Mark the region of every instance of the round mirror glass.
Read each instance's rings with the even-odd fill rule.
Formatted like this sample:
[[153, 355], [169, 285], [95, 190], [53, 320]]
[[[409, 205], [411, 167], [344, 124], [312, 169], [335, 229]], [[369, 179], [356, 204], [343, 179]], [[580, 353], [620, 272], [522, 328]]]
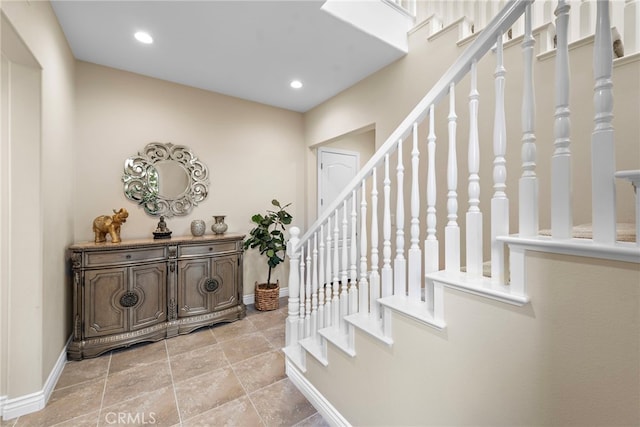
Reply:
[[187, 172], [181, 164], [174, 161], [164, 160], [157, 163], [150, 168], [149, 179], [149, 185], [150, 189], [158, 194], [158, 196], [167, 199], [174, 200], [182, 196], [188, 190], [189, 184], [189, 176]]

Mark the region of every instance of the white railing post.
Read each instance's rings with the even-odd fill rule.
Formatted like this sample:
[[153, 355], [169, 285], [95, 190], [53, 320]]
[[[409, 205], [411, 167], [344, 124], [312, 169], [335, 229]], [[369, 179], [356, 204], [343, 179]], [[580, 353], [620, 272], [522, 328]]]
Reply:
[[306, 266], [305, 297], [305, 337], [311, 336], [311, 329], [312, 287], [312, 281], [311, 277], [312, 267], [311, 260], [312, 262], [311, 251], [311, 239], [307, 239], [307, 249]]
[[532, 237], [537, 235], [539, 230], [538, 181], [536, 174], [536, 164], [535, 109], [535, 98], [533, 76], [533, 64], [535, 40], [532, 33], [532, 19], [530, 6], [526, 7], [525, 14], [525, 32], [522, 47], [524, 66], [523, 89], [523, 97], [521, 114], [522, 130], [523, 134], [521, 151], [522, 163], [522, 174], [519, 180], [519, 236], [524, 237]]
[[351, 260], [350, 269], [350, 283], [348, 299], [349, 301], [348, 314], [355, 314], [358, 310], [358, 290], [357, 281], [358, 277], [357, 260], [357, 212], [356, 208], [357, 200], [357, 194], [356, 190], [353, 190], [352, 195], [351, 227], [351, 241], [350, 262]]
[[471, 66], [471, 86], [469, 98], [469, 106], [470, 114], [468, 155], [469, 175], [468, 191], [469, 197], [469, 207], [466, 216], [466, 261], [467, 271], [470, 275], [481, 278], [482, 274], [483, 250], [482, 245], [483, 224], [482, 213], [479, 208], [480, 187], [479, 180], [479, 172], [480, 154], [478, 132], [478, 114], [479, 94], [477, 90], [477, 63], [474, 59]]
[[[427, 206], [427, 216], [426, 220], [427, 228], [427, 237], [425, 243], [425, 273], [431, 273], [439, 270], [439, 246], [436, 234], [436, 189], [435, 158], [436, 140], [434, 118], [434, 106], [432, 105], [429, 111], [429, 130], [427, 148], [428, 169], [427, 170], [427, 190], [426, 194]], [[427, 298], [427, 293], [424, 297]]]
[[445, 228], [445, 270], [453, 272], [460, 272], [460, 229], [457, 222], [458, 201], [457, 200], [457, 182], [458, 174], [456, 145], [457, 117], [455, 109], [455, 84], [450, 84], [449, 99], [450, 109], [448, 119], [448, 134], [449, 138], [448, 149], [447, 178], [448, 193], [447, 194], [447, 204], [448, 222]]
[[580, 9], [580, 37], [583, 38], [593, 34], [595, 26], [595, 14], [593, 9], [595, 1], [591, 0], [581, 0]]
[[557, 49], [556, 47], [555, 120], [554, 130], [555, 136], [555, 150], [552, 158], [551, 215], [552, 237], [560, 239], [568, 239], [572, 237], [573, 218], [572, 201], [572, 172], [570, 142], [570, 119], [569, 96], [570, 87], [568, 49], [568, 37], [567, 33], [570, 7], [565, 0], [559, 0], [556, 15]]
[[406, 273], [406, 262], [404, 254], [405, 239], [404, 238], [404, 170], [403, 161], [402, 138], [398, 142], [397, 154], [398, 158], [397, 163], [397, 189], [396, 212], [396, 256], [394, 262], [394, 276], [393, 295], [406, 295], [406, 288], [407, 284]]
[[382, 283], [381, 296], [386, 297], [392, 295], [393, 283], [393, 274], [391, 266], [391, 225], [390, 202], [390, 182], [391, 184], [389, 173], [389, 154], [386, 154], [384, 161], [385, 172], [383, 184], [384, 199], [383, 222], [383, 265], [381, 273], [381, 279]]
[[625, 54], [627, 55], [640, 52], [640, 0], [626, 0], [624, 10], [624, 32]]
[[332, 320], [332, 306], [333, 286], [332, 263], [332, 238], [331, 215], [327, 219], [327, 228], [326, 247], [325, 278], [327, 285], [326, 292], [325, 316], [325, 322], [324, 327], [328, 327], [333, 325]]
[[612, 126], [613, 110], [613, 96], [612, 67], [613, 60], [611, 30], [609, 15], [609, 1], [597, 1], [596, 31], [594, 49], [594, 71], [595, 85], [594, 89], [595, 125], [592, 135], [592, 197], [593, 239], [595, 243], [614, 244], [616, 237], [616, 221], [615, 163], [614, 131]]
[[300, 253], [297, 249], [299, 239], [300, 229], [294, 226], [289, 229], [290, 238], [287, 244], [287, 255], [289, 258], [289, 264], [290, 268], [288, 286], [289, 290], [288, 305], [288, 315], [286, 325], [286, 346], [291, 346], [298, 343], [299, 337], [299, 292], [300, 288], [299, 275], [299, 269]]
[[507, 236], [509, 232], [509, 202], [505, 191], [507, 174], [505, 154], [506, 154], [506, 126], [504, 102], [505, 92], [505, 71], [503, 57], [503, 45], [502, 36], [497, 39], [495, 82], [495, 100], [493, 144], [494, 154], [493, 170], [494, 192], [491, 202], [491, 277], [494, 282], [504, 284], [505, 278], [505, 247], [503, 243], [497, 240], [497, 236]]
[[408, 255], [408, 270], [409, 274], [408, 279], [408, 295], [411, 299], [420, 300], [421, 296], [421, 275], [422, 267], [421, 250], [419, 245], [420, 229], [419, 223], [420, 207], [419, 178], [419, 155], [418, 142], [419, 138], [418, 129], [418, 123], [413, 123], [413, 143], [411, 155], [412, 159], [411, 207], [411, 243]]
[[324, 225], [322, 223], [320, 226], [319, 252], [318, 277], [318, 305], [317, 324], [317, 328], [321, 329], [325, 327], [325, 288], [326, 284], [325, 275], [325, 243]]
[[348, 281], [349, 277], [348, 274], [349, 270], [348, 263], [348, 231], [347, 208], [347, 201], [346, 198], [343, 202], [342, 237], [341, 276], [340, 307], [340, 324], [342, 332], [347, 333], [347, 324], [345, 318], [348, 313]]
[[360, 218], [361, 233], [360, 234], [360, 266], [359, 295], [359, 313], [364, 314], [369, 314], [369, 293], [367, 255], [368, 245], [367, 236], [367, 213], [366, 190], [366, 180], [362, 180], [361, 189]]
[[305, 246], [301, 245], [300, 250], [300, 261], [299, 265], [300, 267], [299, 271], [300, 279], [300, 286], [299, 288], [300, 294], [299, 313], [300, 311], [299, 320], [299, 339], [306, 338], [305, 332], [306, 300], [305, 296], [306, 296], [305, 268], [304, 247]]
[[378, 299], [380, 298], [380, 276], [378, 270], [379, 266], [378, 247], [378, 202], [377, 179], [377, 165], [372, 172], [372, 180], [371, 201], [372, 205], [371, 234], [371, 262], [370, 285], [370, 312], [375, 319], [378, 319], [380, 315]]
[[314, 233], [313, 249], [312, 256], [312, 263], [313, 267], [312, 276], [312, 287], [311, 292], [312, 296], [311, 301], [311, 335], [314, 339], [317, 337], [318, 323], [318, 276], [318, 238], [317, 233]]
[[640, 170], [625, 170], [616, 172], [616, 178], [628, 180], [631, 184], [633, 188], [635, 195], [635, 204], [636, 234], [636, 246], [640, 247]]
[[334, 216], [334, 238], [333, 269], [333, 288], [332, 311], [332, 326], [336, 328], [340, 327], [340, 297], [339, 299], [340, 292], [339, 247], [339, 220], [338, 215], [340, 210], [336, 208]]

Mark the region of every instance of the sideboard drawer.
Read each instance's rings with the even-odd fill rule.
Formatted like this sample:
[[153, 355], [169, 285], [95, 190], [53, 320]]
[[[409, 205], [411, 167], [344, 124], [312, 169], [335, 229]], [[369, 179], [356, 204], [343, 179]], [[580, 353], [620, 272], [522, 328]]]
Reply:
[[238, 250], [237, 247], [236, 242], [215, 242], [217, 243], [212, 243], [200, 245], [195, 245], [183, 246], [179, 247], [179, 252], [178, 257], [200, 256], [209, 254], [214, 255], [214, 254], [218, 255], [223, 253], [234, 252]]
[[149, 261], [164, 260], [165, 256], [165, 247], [160, 247], [158, 248], [136, 249], [130, 249], [119, 251], [107, 251], [85, 252], [85, 266], [90, 267], [134, 262], [145, 261]]

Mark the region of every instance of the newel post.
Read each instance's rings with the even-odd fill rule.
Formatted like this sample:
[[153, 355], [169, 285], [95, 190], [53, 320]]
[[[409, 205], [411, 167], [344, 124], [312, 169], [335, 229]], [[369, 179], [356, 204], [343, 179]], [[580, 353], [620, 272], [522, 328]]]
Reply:
[[288, 307], [288, 315], [286, 325], [286, 345], [289, 346], [296, 344], [299, 339], [298, 335], [299, 321], [299, 305], [300, 285], [299, 274], [300, 252], [298, 248], [300, 229], [294, 226], [290, 228], [290, 238], [287, 244], [287, 254], [290, 262], [289, 281], [288, 286], [289, 290]]

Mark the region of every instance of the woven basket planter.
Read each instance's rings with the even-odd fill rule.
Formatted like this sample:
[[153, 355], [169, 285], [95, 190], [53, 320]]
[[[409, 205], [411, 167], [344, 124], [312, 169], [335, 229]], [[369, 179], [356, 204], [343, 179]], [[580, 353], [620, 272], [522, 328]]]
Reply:
[[279, 308], [279, 281], [275, 284], [258, 284], [258, 282], [255, 283], [255, 308], [260, 311], [266, 311], [275, 310]]

